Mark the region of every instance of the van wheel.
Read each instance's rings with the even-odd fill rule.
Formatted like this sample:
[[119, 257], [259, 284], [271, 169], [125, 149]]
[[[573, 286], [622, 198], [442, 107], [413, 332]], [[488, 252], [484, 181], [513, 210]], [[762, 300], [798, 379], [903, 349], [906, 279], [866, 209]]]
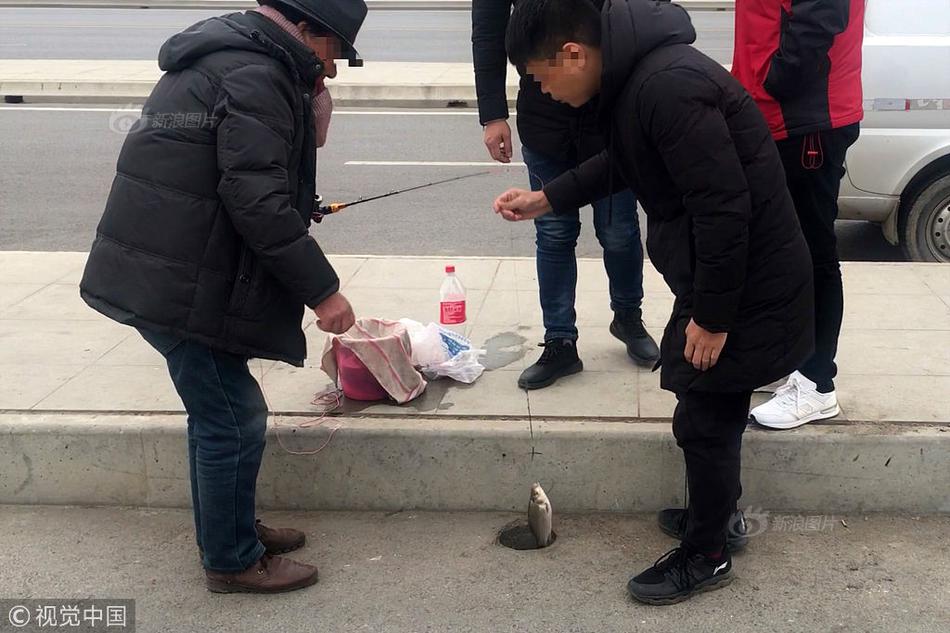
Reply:
[[916, 191], [914, 195], [904, 203], [901, 213], [900, 224], [901, 243], [908, 259], [912, 261], [950, 263], [950, 175], [944, 175], [931, 180]]

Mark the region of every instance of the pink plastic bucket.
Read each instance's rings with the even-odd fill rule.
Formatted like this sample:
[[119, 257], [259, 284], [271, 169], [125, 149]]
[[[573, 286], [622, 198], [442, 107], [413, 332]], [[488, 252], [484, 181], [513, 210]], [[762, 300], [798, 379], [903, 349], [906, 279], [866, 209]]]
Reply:
[[373, 401], [386, 400], [391, 397], [357, 356], [349, 349], [334, 342], [334, 352], [339, 374], [339, 383], [346, 398], [357, 401]]

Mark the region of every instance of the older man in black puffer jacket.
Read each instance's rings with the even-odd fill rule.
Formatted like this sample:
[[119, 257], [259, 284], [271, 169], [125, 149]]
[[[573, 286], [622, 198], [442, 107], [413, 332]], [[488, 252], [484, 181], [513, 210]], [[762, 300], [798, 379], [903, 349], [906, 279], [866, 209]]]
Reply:
[[355, 320], [351, 306], [339, 292], [339, 277], [308, 230], [315, 204], [316, 149], [325, 135], [331, 104], [322, 79], [335, 76], [334, 58], [360, 63], [352, 44], [368, 10], [362, 0], [260, 0], [261, 9], [206, 20], [169, 39], [160, 52], [159, 64], [166, 72], [143, 107], [142, 119], [128, 135], [118, 161], [117, 172], [81, 284], [82, 298], [93, 308], [115, 320], [135, 327], [166, 359], [171, 377], [188, 413], [189, 456], [197, 538], [211, 591], [272, 593], [305, 587], [317, 582], [317, 569], [276, 555], [303, 546], [303, 532], [267, 528], [255, 520], [255, 487], [265, 442], [267, 407], [261, 389], [247, 368], [250, 356], [303, 365], [307, 345], [301, 326], [305, 305], [316, 311], [318, 327], [334, 334], [348, 330]]

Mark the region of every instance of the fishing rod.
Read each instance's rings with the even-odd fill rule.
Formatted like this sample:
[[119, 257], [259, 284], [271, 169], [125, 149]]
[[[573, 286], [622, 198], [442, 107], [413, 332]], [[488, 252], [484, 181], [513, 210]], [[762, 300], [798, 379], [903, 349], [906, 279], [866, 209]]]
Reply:
[[312, 218], [315, 223], [320, 223], [325, 216], [337, 213], [347, 208], [358, 205], [406, 193], [431, 187], [490, 174], [491, 172], [487, 170], [446, 179], [393, 191], [387, 193], [366, 198], [362, 197], [354, 201], [345, 203], [331, 203], [327, 205], [323, 205], [322, 197], [315, 195], [315, 200], [319, 208], [313, 213]]

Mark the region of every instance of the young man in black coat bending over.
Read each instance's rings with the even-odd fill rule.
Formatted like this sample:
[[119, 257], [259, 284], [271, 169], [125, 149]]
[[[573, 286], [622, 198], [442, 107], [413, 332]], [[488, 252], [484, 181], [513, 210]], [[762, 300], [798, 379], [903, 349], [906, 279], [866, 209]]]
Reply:
[[690, 46], [696, 34], [682, 7], [650, 0], [608, 0], [600, 13], [586, 0], [520, 0], [512, 16], [507, 37], [508, 56], [556, 99], [578, 107], [599, 95], [599, 116], [609, 149], [536, 192], [509, 190], [495, 201], [495, 211], [512, 221], [533, 219], [549, 212], [575, 208], [627, 185], [637, 191], [648, 217], [648, 252], [677, 298], [661, 344], [662, 387], [678, 395], [672, 430], [686, 460], [690, 498], [680, 546], [629, 582], [628, 589], [635, 599], [656, 605], [682, 601], [696, 592], [722, 587], [731, 580], [731, 559], [727, 542], [728, 525], [740, 495], [740, 448], [753, 389], [790, 373], [810, 354], [814, 345], [812, 275], [809, 255], [786, 184], [781, 160], [764, 118], [749, 95], [723, 67]]

